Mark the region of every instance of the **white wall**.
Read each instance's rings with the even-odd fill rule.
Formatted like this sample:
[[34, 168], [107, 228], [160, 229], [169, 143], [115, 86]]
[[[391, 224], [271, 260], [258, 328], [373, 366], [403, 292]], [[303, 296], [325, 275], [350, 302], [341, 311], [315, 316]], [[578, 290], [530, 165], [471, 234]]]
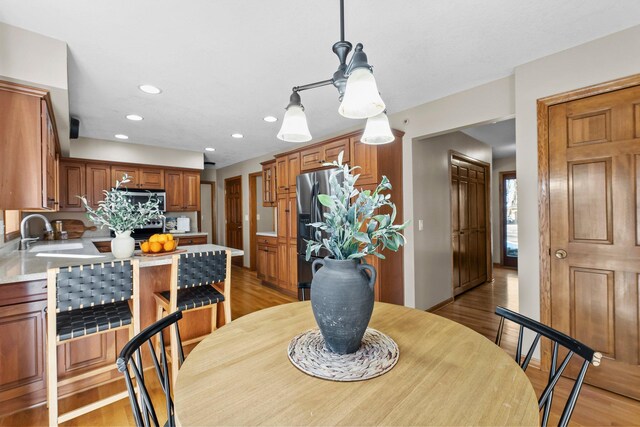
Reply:
[[201, 180], [203, 181], [207, 181], [216, 182], [217, 178], [217, 170], [215, 169], [209, 168], [205, 168], [201, 173]]
[[630, 75], [640, 73], [640, 55], [636, 55], [640, 39], [640, 25], [631, 28], [517, 67], [515, 71], [516, 135], [518, 181], [519, 259], [519, 293], [520, 311], [525, 315], [536, 319], [540, 319], [539, 242], [537, 166], [537, 118], [536, 103], [537, 99]]
[[256, 224], [257, 232], [264, 232], [275, 231], [275, 209], [277, 208], [263, 206], [263, 181], [261, 176], [256, 177], [256, 208], [257, 219]]
[[508, 76], [501, 79], [458, 93], [391, 115], [390, 120], [392, 127], [404, 131], [403, 142], [403, 198], [405, 218], [414, 220], [406, 230], [407, 242], [404, 251], [404, 288], [405, 306], [416, 307], [416, 290], [417, 276], [415, 266], [415, 252], [413, 238], [416, 226], [413, 200], [418, 189], [414, 191], [413, 182], [414, 169], [413, 164], [413, 141], [474, 125], [486, 123], [501, 119], [513, 117], [515, 113], [514, 92], [514, 76]]
[[[453, 296], [452, 276], [450, 182], [449, 167], [450, 149], [484, 162], [491, 163], [492, 157], [491, 147], [461, 132], [454, 132], [422, 140], [413, 142], [413, 208], [413, 229], [415, 274], [415, 308], [427, 309]], [[424, 225], [423, 231], [418, 231], [417, 223], [423, 219]]]
[[69, 113], [67, 67], [67, 44], [62, 41], [48, 37], [0, 22], [0, 80], [4, 80], [50, 90], [57, 128], [63, 155], [68, 155], [69, 147]]
[[217, 233], [219, 245], [226, 245], [225, 220], [224, 199], [224, 179], [242, 175], [242, 201], [243, 223], [243, 248], [245, 252], [244, 256], [243, 265], [248, 267], [250, 264], [249, 239], [249, 223], [248, 219], [249, 207], [249, 183], [248, 174], [256, 172], [262, 172], [261, 162], [267, 161], [273, 159], [273, 154], [270, 154], [241, 162], [227, 167], [221, 168], [216, 171], [217, 186], [216, 190], [217, 222]]
[[501, 250], [501, 233], [500, 202], [500, 172], [507, 171], [512, 171], [516, 170], [516, 157], [512, 156], [493, 160], [492, 168], [491, 185], [492, 223], [492, 243], [493, 263], [502, 263]]
[[136, 144], [80, 137], [80, 138], [71, 142], [71, 158], [92, 159], [102, 161], [111, 161], [166, 166], [182, 168], [203, 169], [204, 165], [204, 158], [203, 153], [192, 151], [165, 148]]

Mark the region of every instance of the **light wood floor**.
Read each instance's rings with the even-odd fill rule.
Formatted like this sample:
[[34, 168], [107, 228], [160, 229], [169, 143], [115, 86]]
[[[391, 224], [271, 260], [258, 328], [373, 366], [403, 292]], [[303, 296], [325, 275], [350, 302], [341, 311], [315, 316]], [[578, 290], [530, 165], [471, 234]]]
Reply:
[[[494, 314], [495, 306], [500, 305], [517, 310], [518, 306], [518, 292], [517, 275], [515, 271], [504, 269], [495, 269], [495, 283], [482, 285], [458, 297], [456, 301], [436, 311], [437, 314], [468, 326], [493, 341], [497, 330], [498, 320]], [[585, 384], [572, 419], [572, 425], [612, 426], [640, 425], [640, 403]], [[253, 273], [246, 270], [234, 267], [233, 272], [233, 291], [232, 318], [237, 318], [257, 310], [294, 301], [294, 299], [262, 286]], [[128, 401], [122, 400], [106, 407], [65, 423], [65, 426], [121, 426], [134, 424]], [[47, 425], [47, 411], [45, 405], [5, 417], [0, 419], [0, 426]], [[123, 387], [122, 382], [116, 382], [61, 401], [61, 410], [65, 411], [96, 400], [113, 392], [116, 388]], [[554, 399], [556, 403], [549, 425], [553, 425], [557, 420], [561, 410], [557, 407], [564, 403], [571, 383], [562, 380]], [[156, 381], [151, 381], [150, 386], [160, 420], [166, 420], [166, 414], [163, 409], [163, 395]], [[512, 355], [515, 347], [516, 328], [511, 325], [506, 325], [502, 345]], [[530, 368], [527, 373], [538, 394], [546, 383], [546, 376], [538, 370]]]

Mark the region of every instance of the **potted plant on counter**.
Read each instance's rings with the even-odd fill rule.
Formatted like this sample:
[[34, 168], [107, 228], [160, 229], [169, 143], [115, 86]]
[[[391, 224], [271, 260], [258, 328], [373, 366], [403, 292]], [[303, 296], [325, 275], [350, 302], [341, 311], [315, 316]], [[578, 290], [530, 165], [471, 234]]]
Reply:
[[98, 202], [98, 208], [94, 210], [90, 205], [85, 196], [79, 196], [87, 212], [87, 217], [102, 228], [107, 227], [115, 232], [115, 237], [111, 242], [112, 255], [118, 259], [130, 258], [133, 254], [135, 249], [135, 242], [131, 234], [132, 230], [140, 227], [155, 219], [162, 217], [157, 198], [149, 194], [149, 199], [144, 203], [134, 203], [127, 197], [126, 184], [132, 180], [126, 173], [121, 181], [117, 181], [114, 188], [104, 191], [105, 197], [103, 201]]
[[[384, 259], [380, 251], [386, 248], [396, 252], [406, 241], [401, 232], [409, 223], [395, 225], [396, 208], [390, 199], [390, 194], [382, 194], [393, 188], [385, 175], [374, 190], [359, 191], [355, 186], [359, 175], [354, 175], [353, 171], [358, 168], [342, 164], [343, 153], [339, 154], [337, 161], [323, 165], [335, 167], [329, 178], [330, 194], [318, 194], [318, 201], [328, 209], [321, 221], [307, 224], [316, 229], [312, 234], [314, 240], [307, 240], [306, 259], [310, 259], [312, 253], [316, 254], [324, 247], [331, 255], [312, 263], [311, 303], [313, 312], [328, 349], [336, 353], [345, 354], [357, 351], [372, 314], [374, 299], [375, 267], [362, 262], [365, 256], [371, 255]], [[391, 213], [379, 213], [386, 210]]]

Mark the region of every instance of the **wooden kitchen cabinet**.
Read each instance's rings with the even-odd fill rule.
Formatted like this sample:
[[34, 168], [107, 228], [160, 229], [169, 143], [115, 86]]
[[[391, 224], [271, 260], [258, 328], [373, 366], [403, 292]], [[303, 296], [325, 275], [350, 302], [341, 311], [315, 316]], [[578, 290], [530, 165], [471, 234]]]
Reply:
[[277, 285], [277, 241], [276, 237], [257, 236], [257, 276], [264, 284]]
[[58, 170], [59, 146], [55, 121], [49, 95], [46, 90], [0, 81], [0, 145], [2, 145], [2, 156], [0, 156], [0, 210], [56, 210], [58, 203]]
[[109, 164], [97, 163], [86, 163], [86, 196], [89, 204], [93, 209], [97, 209], [100, 206], [97, 204], [105, 198], [104, 191], [108, 191], [112, 188], [111, 181], [111, 167]]
[[261, 163], [262, 167], [262, 174], [263, 207], [272, 207], [276, 206], [277, 202], [276, 200], [277, 196], [276, 185], [276, 163], [274, 159], [270, 161]]
[[311, 171], [323, 168], [323, 164], [337, 160], [338, 156], [341, 151], [344, 152], [343, 157], [343, 162], [348, 163], [350, 159], [350, 147], [349, 138], [342, 138], [312, 146], [300, 152], [300, 170], [304, 172]]
[[166, 196], [166, 207], [167, 211], [195, 211], [200, 210], [200, 174], [195, 172], [182, 171], [176, 170], [167, 170], [164, 177]]
[[111, 182], [111, 186], [115, 187], [117, 181], [122, 181], [125, 174], [129, 177], [130, 181], [123, 186], [130, 188], [138, 188], [138, 174], [139, 168], [118, 165], [111, 168], [112, 177]]
[[300, 153], [294, 153], [287, 156], [287, 178], [288, 184], [287, 186], [289, 194], [296, 194], [296, 184], [297, 178], [301, 171], [300, 166]]
[[277, 157], [275, 161], [276, 167], [276, 180], [277, 194], [279, 195], [288, 193], [288, 183], [289, 185], [288, 176], [288, 167], [287, 156], [283, 156], [281, 157]]
[[163, 168], [152, 168], [142, 167], [138, 168], [130, 166], [117, 165], [112, 167], [112, 185], [115, 186], [116, 180], [122, 180], [122, 178], [125, 173], [131, 177], [131, 181], [125, 185], [129, 188], [144, 189], [151, 189], [155, 190], [160, 189], [164, 189], [164, 178], [165, 176]]
[[60, 186], [59, 187], [59, 211], [85, 211], [81, 201], [77, 196], [84, 196], [86, 193], [86, 165], [81, 162], [76, 162], [65, 160], [60, 162], [59, 171]]
[[378, 175], [377, 160], [378, 146], [360, 143], [360, 136], [350, 138], [351, 164], [360, 167], [353, 173], [357, 174], [361, 174], [357, 182], [358, 185], [374, 185], [379, 183]]

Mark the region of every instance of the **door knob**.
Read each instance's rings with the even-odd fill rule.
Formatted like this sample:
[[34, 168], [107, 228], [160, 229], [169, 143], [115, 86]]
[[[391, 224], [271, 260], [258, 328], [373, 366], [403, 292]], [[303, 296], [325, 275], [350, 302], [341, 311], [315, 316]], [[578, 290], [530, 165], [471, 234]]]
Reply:
[[556, 258], [560, 259], [564, 259], [567, 257], [567, 253], [566, 251], [562, 249], [558, 249], [555, 253]]

